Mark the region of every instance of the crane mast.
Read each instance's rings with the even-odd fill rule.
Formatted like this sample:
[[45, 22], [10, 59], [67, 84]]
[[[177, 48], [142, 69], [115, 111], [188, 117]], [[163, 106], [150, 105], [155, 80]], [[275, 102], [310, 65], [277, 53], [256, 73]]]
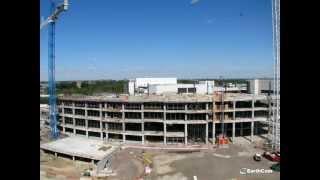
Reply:
[[271, 116], [269, 119], [269, 124], [270, 136], [271, 146], [272, 150], [280, 150], [280, 0], [271, 0], [272, 6], [272, 19], [273, 49], [274, 67], [273, 88], [273, 95], [271, 108]]
[[56, 105], [57, 98], [56, 93], [55, 72], [55, 24], [61, 12], [66, 11], [68, 8], [68, 0], [64, 0], [64, 3], [61, 4], [57, 6], [55, 2], [51, 1], [50, 10], [51, 15], [47, 18], [47, 20], [41, 23], [40, 28], [41, 29], [46, 26], [48, 26], [48, 36], [48, 82], [49, 104], [49, 116], [50, 120], [51, 136], [53, 138], [57, 138], [59, 135], [59, 131], [57, 127], [57, 103]]

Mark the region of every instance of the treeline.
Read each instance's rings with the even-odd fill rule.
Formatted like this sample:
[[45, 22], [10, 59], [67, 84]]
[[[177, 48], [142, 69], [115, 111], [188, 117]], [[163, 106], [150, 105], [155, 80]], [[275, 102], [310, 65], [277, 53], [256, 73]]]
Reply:
[[[77, 83], [77, 81], [62, 81], [56, 82], [56, 94], [62, 94], [69, 95], [73, 94], [92, 95], [98, 93], [117, 93], [115, 94], [125, 93], [128, 82], [127, 80], [97, 80], [95, 81], [81, 81], [81, 84], [78, 88]], [[43, 98], [39, 100], [42, 102], [45, 100]], [[45, 90], [45, 94], [47, 94], [47, 87]]]
[[81, 81], [81, 87], [78, 87], [76, 81], [61, 82], [57, 83], [56, 88], [57, 95], [58, 94], [67, 94], [65, 95], [71, 94], [75, 94], [92, 95], [98, 93], [115, 93], [119, 94], [125, 92], [125, 87], [129, 81], [125, 80], [118, 80], [120, 81], [112, 80], [102, 80], [100, 81]]
[[40, 97], [40, 104], [48, 104], [48, 97]]

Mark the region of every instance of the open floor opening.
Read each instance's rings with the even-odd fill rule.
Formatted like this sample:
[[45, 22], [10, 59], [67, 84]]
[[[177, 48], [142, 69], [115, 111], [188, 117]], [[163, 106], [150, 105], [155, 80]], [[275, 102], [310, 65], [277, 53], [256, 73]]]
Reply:
[[145, 136], [145, 141], [148, 143], [163, 143], [163, 136]]
[[190, 144], [197, 143], [205, 143], [206, 129], [206, 125], [204, 124], [188, 124], [187, 126], [188, 136], [187, 134], [188, 142], [188, 143], [192, 143]]

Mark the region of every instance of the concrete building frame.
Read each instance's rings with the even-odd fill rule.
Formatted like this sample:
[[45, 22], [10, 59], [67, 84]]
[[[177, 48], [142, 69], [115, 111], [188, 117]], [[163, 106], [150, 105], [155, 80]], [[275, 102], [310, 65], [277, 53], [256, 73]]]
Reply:
[[[121, 141], [124, 143], [128, 143], [132, 142], [144, 144], [154, 143], [163, 144], [202, 144], [215, 143], [216, 136], [220, 133], [221, 117], [220, 99], [214, 95], [198, 95], [181, 97], [181, 95], [176, 95], [169, 98], [165, 96], [150, 96], [135, 97], [127, 96], [115, 98], [111, 98], [91, 97], [87, 96], [81, 97], [61, 97], [58, 99], [59, 117], [59, 128], [61, 132], [70, 135], [77, 135], [84, 136], [88, 138], [99, 138], [103, 141]], [[227, 127], [227, 134], [233, 143], [236, 136], [248, 136], [252, 142], [254, 134], [262, 131], [254, 129], [261, 127], [261, 124], [267, 124], [269, 109], [266, 95], [239, 94], [233, 94], [228, 94], [224, 101], [224, 122]]]

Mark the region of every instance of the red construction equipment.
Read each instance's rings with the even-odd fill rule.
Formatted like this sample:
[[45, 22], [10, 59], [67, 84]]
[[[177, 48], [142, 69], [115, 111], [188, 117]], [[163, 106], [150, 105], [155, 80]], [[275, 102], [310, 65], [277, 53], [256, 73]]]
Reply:
[[264, 152], [263, 157], [264, 157], [269, 160], [275, 162], [280, 162], [280, 152], [271, 152], [273, 153], [268, 152]]
[[217, 141], [216, 143], [219, 145], [222, 145], [229, 144], [229, 139], [225, 136], [221, 134], [221, 136], [220, 134], [217, 138], [216, 137]]

